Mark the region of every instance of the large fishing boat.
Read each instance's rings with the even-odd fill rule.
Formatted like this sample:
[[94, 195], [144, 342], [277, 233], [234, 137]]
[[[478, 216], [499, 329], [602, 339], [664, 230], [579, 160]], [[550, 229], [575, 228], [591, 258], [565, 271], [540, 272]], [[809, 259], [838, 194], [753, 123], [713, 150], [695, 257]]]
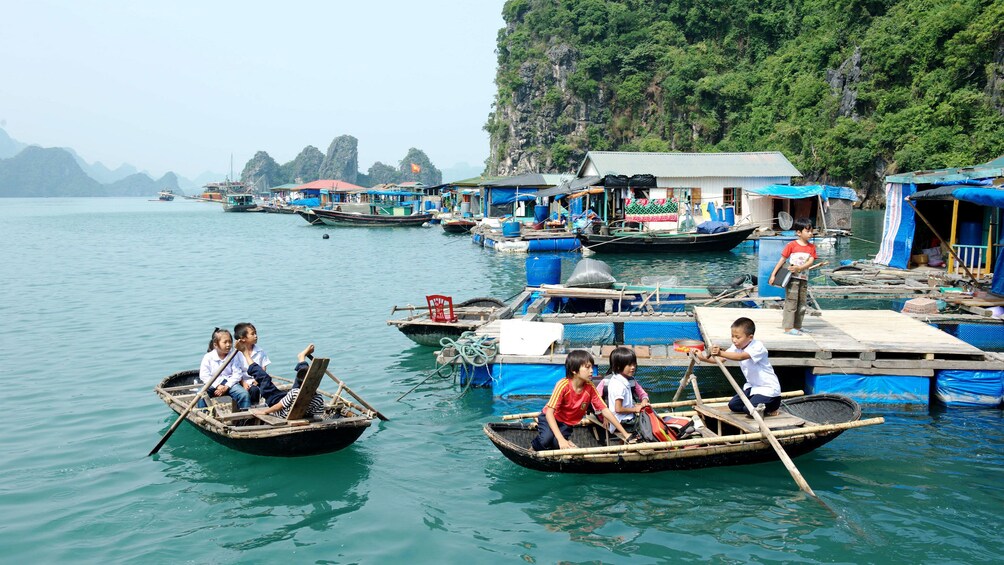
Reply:
[[746, 239], [758, 228], [754, 224], [753, 225], [731, 226], [725, 231], [715, 233], [614, 230], [607, 234], [579, 233], [579, 238], [585, 251], [600, 253], [695, 253], [729, 251]]

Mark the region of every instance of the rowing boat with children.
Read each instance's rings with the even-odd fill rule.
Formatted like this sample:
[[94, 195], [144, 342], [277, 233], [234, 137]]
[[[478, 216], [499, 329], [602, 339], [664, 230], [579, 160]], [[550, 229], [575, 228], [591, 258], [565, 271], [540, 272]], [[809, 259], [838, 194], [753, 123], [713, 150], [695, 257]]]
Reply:
[[776, 414], [762, 417], [769, 430], [768, 434], [762, 433], [754, 419], [728, 411], [727, 398], [685, 401], [651, 405], [656, 409], [688, 407], [692, 410], [660, 414], [665, 418], [690, 417], [695, 426], [690, 438], [658, 442], [625, 443], [589, 418], [574, 428], [570, 439], [577, 448], [536, 452], [529, 445], [537, 435], [536, 413], [507, 416], [502, 420], [521, 420], [485, 424], [483, 431], [505, 457], [522, 466], [539, 471], [575, 473], [628, 473], [694, 469], [778, 461], [779, 457], [766, 438], [772, 433], [788, 455], [793, 457], [810, 452], [836, 438], [845, 430], [883, 423], [883, 418], [862, 419], [859, 405], [848, 397], [832, 394], [787, 397]]
[[[164, 378], [154, 389], [158, 396], [176, 413], [184, 416], [189, 423], [202, 433], [217, 442], [235, 450], [258, 455], [287, 457], [313, 455], [337, 451], [354, 443], [380, 414], [370, 407], [327, 370], [328, 359], [315, 358], [299, 386], [299, 392], [284, 418], [269, 415], [254, 407], [250, 410], [238, 410], [229, 396], [210, 398], [207, 407], [192, 409], [196, 397], [204, 387], [197, 370], [182, 371]], [[317, 389], [326, 373], [340, 385], [334, 394]], [[318, 413], [309, 413], [311, 401], [316, 394], [323, 398], [323, 407]], [[280, 390], [289, 390], [293, 384], [288, 378], [272, 377]], [[343, 395], [351, 395], [358, 404]]]

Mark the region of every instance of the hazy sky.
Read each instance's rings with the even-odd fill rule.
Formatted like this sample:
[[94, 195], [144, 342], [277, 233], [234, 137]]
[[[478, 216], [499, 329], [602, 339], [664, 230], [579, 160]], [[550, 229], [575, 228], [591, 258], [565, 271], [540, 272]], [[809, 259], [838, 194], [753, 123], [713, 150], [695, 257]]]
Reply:
[[359, 139], [360, 171], [365, 172], [376, 160], [395, 166], [411, 146], [423, 150], [440, 170], [461, 163], [481, 166], [488, 153], [488, 134], [482, 129], [493, 103], [496, 62], [495, 47], [504, 0], [225, 1], [213, 0], [150, 2], [95, 0], [0, 0], [0, 124], [12, 138], [32, 145], [73, 147], [87, 162], [99, 161], [112, 169], [126, 162], [157, 177], [170, 170], [191, 178], [206, 171], [229, 172], [231, 155], [237, 173], [256, 151], [265, 150], [280, 164], [292, 159], [308, 144], [325, 152], [333, 138], [346, 133]]

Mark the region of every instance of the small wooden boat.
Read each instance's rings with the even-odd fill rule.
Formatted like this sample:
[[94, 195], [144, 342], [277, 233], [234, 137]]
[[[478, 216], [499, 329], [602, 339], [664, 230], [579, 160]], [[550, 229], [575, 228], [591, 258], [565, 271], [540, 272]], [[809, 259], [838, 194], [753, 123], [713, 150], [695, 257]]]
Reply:
[[442, 227], [445, 233], [452, 234], [462, 234], [469, 233], [473, 227], [477, 225], [477, 222], [469, 219], [457, 218], [459, 219], [443, 220], [442, 223]]
[[223, 208], [225, 212], [256, 212], [257, 210], [253, 195], [249, 194], [235, 193], [226, 195], [225, 199], [223, 202]]
[[312, 210], [324, 224], [334, 226], [384, 227], [409, 227], [420, 226], [434, 218], [432, 213], [423, 213], [399, 216], [388, 214], [366, 214], [316, 208]]
[[691, 253], [727, 251], [737, 246], [756, 230], [757, 226], [747, 225], [745, 226], [733, 226], [723, 232], [707, 234], [693, 232], [615, 231], [608, 235], [588, 233], [577, 234], [584, 250], [600, 253]]
[[[536, 452], [530, 449], [530, 444], [537, 435], [536, 422], [503, 423], [485, 423], [484, 432], [505, 457], [524, 467], [547, 472], [594, 473], [667, 471], [778, 461], [778, 456], [759, 431], [755, 422], [744, 415], [731, 414], [726, 406], [697, 403], [694, 408], [703, 427], [697, 427], [701, 437], [676, 441], [626, 444], [614, 439], [608, 446], [604, 429], [592, 424], [575, 426], [571, 440], [579, 448]], [[765, 417], [765, 421], [788, 455], [793, 457], [807, 453], [831, 441], [847, 429], [882, 423], [882, 418], [862, 420], [860, 408], [852, 399], [841, 395], [820, 394], [784, 399], [778, 415]]]
[[[374, 414], [341, 397], [318, 391], [327, 398], [323, 414], [295, 420], [281, 419], [245, 411], [235, 411], [231, 403], [212, 402], [208, 408], [190, 410], [185, 419], [200, 432], [217, 442], [235, 450], [258, 455], [287, 457], [312, 455], [333, 452], [344, 448], [353, 443], [371, 425]], [[153, 390], [177, 415], [182, 413], [203, 385], [197, 370], [178, 372], [165, 378]], [[300, 391], [307, 390], [309, 381], [314, 377], [309, 372]], [[290, 383], [287, 379], [273, 377], [275, 382]], [[319, 381], [324, 372], [318, 372], [315, 379]]]
[[284, 214], [293, 214], [297, 213], [297, 209], [293, 207], [285, 205], [265, 204], [258, 207], [260, 211], [265, 213]]
[[454, 320], [440, 321], [433, 320], [428, 307], [407, 306], [403, 307], [396, 306], [392, 307], [392, 314], [400, 310], [409, 310], [413, 313], [405, 318], [388, 320], [386, 324], [395, 326], [408, 338], [420, 345], [439, 347], [443, 338], [455, 339], [467, 331], [473, 331], [490, 320], [495, 312], [505, 307], [504, 303], [498, 299], [485, 297], [467, 300], [451, 308]]

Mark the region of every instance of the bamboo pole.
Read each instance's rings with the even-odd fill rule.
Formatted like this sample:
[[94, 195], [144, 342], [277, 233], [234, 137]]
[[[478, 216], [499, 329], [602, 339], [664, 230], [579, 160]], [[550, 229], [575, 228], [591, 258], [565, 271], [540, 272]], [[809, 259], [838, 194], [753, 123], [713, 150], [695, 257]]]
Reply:
[[767, 441], [775, 451], [801, 490], [818, 499], [809, 485], [764, 421], [761, 414], [757, 411], [722, 362], [720, 357], [716, 356], [715, 361], [749, 412], [753, 416], [760, 428], [761, 432]]
[[[657, 450], [666, 450], [682, 448], [692, 446], [707, 446], [730, 443], [738, 443], [764, 440], [765, 435], [762, 431], [743, 434], [721, 436], [710, 438], [697, 438], [664, 442], [653, 442], [611, 446], [540, 451], [535, 453], [536, 457], [547, 458], [556, 458], [594, 454], [615, 454], [627, 452]], [[877, 417], [836, 424], [829, 424], [788, 429], [772, 432], [776, 438], [785, 438], [797, 436], [829, 433], [884, 423], [884, 417]]]
[[674, 402], [679, 400], [683, 390], [690, 379], [697, 359], [696, 354], [688, 350], [688, 354], [690, 358], [690, 362], [687, 369], [673, 398]]

